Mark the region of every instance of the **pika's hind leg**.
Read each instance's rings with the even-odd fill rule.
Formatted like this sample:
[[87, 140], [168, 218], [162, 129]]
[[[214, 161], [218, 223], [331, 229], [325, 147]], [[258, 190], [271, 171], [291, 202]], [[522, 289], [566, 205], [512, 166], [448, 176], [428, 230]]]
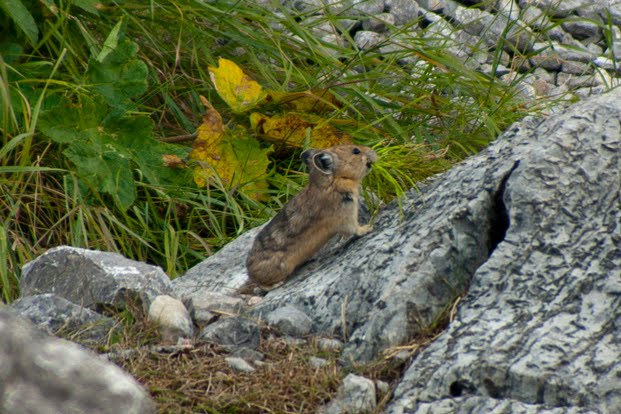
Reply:
[[287, 259], [282, 253], [276, 252], [264, 252], [266, 253], [250, 258], [247, 263], [248, 273], [250, 280], [260, 286], [264, 290], [269, 291], [283, 284], [284, 282], [294, 270]]

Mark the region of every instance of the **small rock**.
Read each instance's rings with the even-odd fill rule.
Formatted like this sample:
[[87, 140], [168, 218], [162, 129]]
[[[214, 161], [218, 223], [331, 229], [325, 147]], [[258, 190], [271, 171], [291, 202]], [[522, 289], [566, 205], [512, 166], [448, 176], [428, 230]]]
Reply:
[[318, 341], [318, 346], [320, 350], [327, 351], [339, 351], [343, 349], [343, 342], [339, 340], [331, 338], [320, 338]]
[[266, 357], [262, 353], [246, 347], [242, 347], [235, 350], [231, 353], [231, 356], [241, 358], [247, 361], [255, 362], [257, 361], [261, 361]]
[[597, 79], [593, 76], [582, 76], [564, 73], [565, 72], [560, 72], [557, 76], [557, 86], [561, 86], [564, 85], [571, 89], [597, 86]]
[[358, 48], [365, 50], [369, 50], [376, 47], [386, 40], [386, 36], [382, 34], [370, 31], [362, 30], [355, 33], [354, 40]]
[[562, 65], [561, 71], [566, 73], [578, 75], [583, 75], [593, 73], [593, 68], [591, 65], [579, 62], [564, 62]]
[[199, 323], [209, 323], [214, 316], [218, 314], [223, 314], [236, 315], [240, 313], [244, 307], [244, 300], [239, 297], [230, 296], [226, 294], [217, 292], [208, 292], [204, 291], [199, 295], [192, 295], [192, 301], [195, 320]]
[[246, 301], [246, 305], [249, 307], [251, 307], [260, 303], [263, 299], [263, 297], [259, 296], [250, 296]]
[[325, 359], [316, 357], [310, 357], [309, 360], [310, 365], [314, 367], [315, 368], [321, 368], [327, 366], [329, 363], [329, 361]]
[[243, 359], [236, 357], [226, 357], [225, 360], [228, 365], [234, 370], [238, 372], [247, 373], [252, 373], [256, 371], [256, 369]]
[[581, 40], [592, 39], [596, 41], [601, 39], [602, 33], [600, 27], [596, 23], [586, 20], [578, 19], [580, 20], [570, 20], [563, 22], [561, 26], [565, 31], [569, 33], [576, 39]]
[[436, 13], [444, 10], [447, 8], [447, 4], [446, 0], [417, 0], [418, 5], [424, 9], [428, 11]]
[[308, 335], [312, 331], [313, 323], [311, 319], [303, 312], [292, 306], [287, 305], [268, 313], [265, 319], [268, 324], [277, 328], [282, 334], [296, 337], [300, 337]]
[[384, 381], [380, 380], [376, 380], [375, 384], [376, 386], [376, 392], [379, 394], [386, 394], [391, 391], [390, 390], [390, 384]]
[[235, 371], [249, 373], [257, 371], [254, 367], [241, 358], [233, 357], [228, 357], [224, 359], [229, 366]]
[[355, 15], [372, 16], [377, 15], [383, 12], [385, 7], [385, 3], [384, 0], [356, 0], [351, 9], [352, 13]]
[[551, 17], [560, 18], [568, 17], [570, 14], [583, 5], [582, 0], [538, 0], [534, 2], [531, 0], [518, 0], [518, 5], [523, 8], [528, 7], [531, 3], [535, 6], [540, 9]]
[[200, 334], [199, 340], [212, 342], [229, 348], [232, 350], [242, 347], [246, 347], [252, 349], [257, 349], [260, 341], [260, 330], [257, 323], [246, 318], [240, 317], [229, 317], [218, 321], [204, 328]]
[[153, 301], [148, 312], [149, 319], [157, 325], [166, 341], [174, 340], [175, 341], [180, 337], [192, 337], [194, 333], [194, 325], [189, 313], [184, 304], [180, 301], [167, 295], [159, 295]]
[[323, 414], [347, 414], [370, 413], [374, 411], [376, 407], [376, 397], [375, 384], [370, 380], [364, 377], [359, 376], [352, 374], [346, 376], [338, 390], [336, 398], [319, 412]]
[[539, 50], [540, 52], [530, 58], [530, 61], [533, 66], [538, 68], [542, 68], [549, 71], [560, 71], [562, 66], [563, 61], [558, 52], [553, 48], [555, 47], [547, 43], [535, 43], [533, 47], [535, 50]]
[[380, 33], [388, 31], [390, 26], [395, 26], [395, 19], [394, 15], [387, 13], [383, 13], [365, 20], [363, 22], [362, 26], [363, 30], [371, 31]]
[[419, 11], [419, 6], [417, 2], [413, 0], [386, 0], [385, 5], [388, 12], [392, 15], [394, 20], [394, 24], [400, 26], [400, 25], [411, 24], [417, 19]]
[[600, 57], [595, 58], [593, 62], [595, 65], [606, 70], [619, 70], [619, 66], [616, 62], [611, 59], [602, 56], [598, 56]]

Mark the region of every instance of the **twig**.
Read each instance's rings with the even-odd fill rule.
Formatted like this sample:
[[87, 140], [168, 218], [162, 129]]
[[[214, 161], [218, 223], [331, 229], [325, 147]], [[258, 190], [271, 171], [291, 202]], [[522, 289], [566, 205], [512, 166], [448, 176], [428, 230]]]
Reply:
[[192, 140], [196, 138], [198, 134], [194, 133], [193, 133], [191, 134], [180, 135], [176, 136], [159, 138], [158, 140], [162, 142], [172, 143], [186, 141]]

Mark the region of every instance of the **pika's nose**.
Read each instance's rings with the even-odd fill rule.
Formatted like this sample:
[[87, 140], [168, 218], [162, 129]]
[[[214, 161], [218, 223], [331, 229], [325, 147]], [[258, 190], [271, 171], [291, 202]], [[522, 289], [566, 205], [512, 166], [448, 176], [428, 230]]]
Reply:
[[367, 154], [367, 167], [370, 168], [372, 167], [372, 164], [378, 160], [378, 156], [376, 152], [374, 150], [370, 150]]

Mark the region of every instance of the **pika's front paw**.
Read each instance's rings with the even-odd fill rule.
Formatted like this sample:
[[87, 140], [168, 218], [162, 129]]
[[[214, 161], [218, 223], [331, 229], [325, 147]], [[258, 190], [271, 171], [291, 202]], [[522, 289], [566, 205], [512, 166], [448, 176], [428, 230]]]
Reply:
[[368, 233], [373, 230], [373, 226], [370, 224], [366, 224], [368, 225], [360, 226], [358, 227], [355, 234], [358, 236], [362, 236]]

